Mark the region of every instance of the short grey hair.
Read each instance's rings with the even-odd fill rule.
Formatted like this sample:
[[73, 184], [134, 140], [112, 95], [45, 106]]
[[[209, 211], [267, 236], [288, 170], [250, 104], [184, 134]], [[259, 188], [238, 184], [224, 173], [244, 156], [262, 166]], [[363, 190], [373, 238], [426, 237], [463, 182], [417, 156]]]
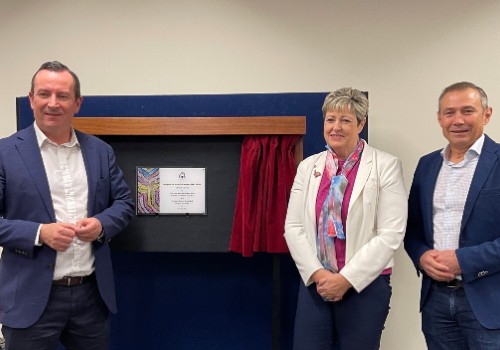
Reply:
[[43, 63], [33, 76], [31, 82], [31, 93], [34, 94], [34, 85], [35, 79], [37, 75], [40, 71], [45, 70], [56, 72], [61, 72], [66, 71], [72, 75], [74, 84], [73, 85], [75, 95], [75, 99], [81, 98], [80, 83], [79, 79], [76, 74], [72, 71], [65, 65], [57, 61], [51, 61]]
[[443, 98], [447, 93], [454, 91], [460, 91], [468, 89], [472, 89], [476, 90], [479, 94], [482, 107], [484, 112], [488, 107], [488, 98], [484, 90], [478, 86], [470, 82], [462, 81], [463, 82], [458, 82], [451, 85], [445, 88], [442, 92], [439, 97], [438, 104], [438, 112], [440, 112], [440, 105]]
[[350, 111], [355, 114], [358, 124], [362, 122], [367, 117], [369, 104], [367, 96], [359, 90], [349, 87], [345, 87], [329, 93], [325, 98], [322, 109], [323, 114], [323, 118], [325, 118], [327, 112], [337, 110], [341, 110], [346, 108]]

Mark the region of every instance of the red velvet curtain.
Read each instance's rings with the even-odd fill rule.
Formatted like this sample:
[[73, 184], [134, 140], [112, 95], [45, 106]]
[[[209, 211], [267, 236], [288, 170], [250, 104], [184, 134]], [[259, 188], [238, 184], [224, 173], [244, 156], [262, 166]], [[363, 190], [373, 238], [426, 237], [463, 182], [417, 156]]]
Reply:
[[296, 172], [294, 154], [295, 145], [301, 135], [271, 135], [269, 136], [246, 136], [243, 141], [242, 146], [239, 182], [230, 245], [230, 251], [241, 253], [243, 256], [250, 257], [255, 252], [283, 253], [289, 251], [283, 236], [286, 213], [289, 196]]

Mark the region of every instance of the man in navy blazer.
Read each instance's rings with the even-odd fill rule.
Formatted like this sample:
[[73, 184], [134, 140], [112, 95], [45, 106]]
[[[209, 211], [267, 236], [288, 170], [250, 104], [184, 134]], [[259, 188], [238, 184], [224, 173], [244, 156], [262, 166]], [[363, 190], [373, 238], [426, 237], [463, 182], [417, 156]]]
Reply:
[[429, 349], [497, 349], [500, 343], [500, 146], [484, 133], [484, 126], [489, 122], [492, 112], [485, 93], [480, 87], [468, 82], [460, 82], [447, 87], [440, 96], [437, 117], [444, 136], [450, 143], [442, 150], [433, 152], [421, 158], [416, 169], [410, 193], [407, 230], [404, 245], [419, 274], [423, 275], [420, 306], [422, 314], [422, 328]]
[[109, 312], [116, 312], [113, 273], [108, 242], [128, 225], [134, 210], [129, 189], [117, 164], [111, 147], [96, 137], [73, 130], [71, 122], [81, 105], [80, 84], [76, 75], [64, 65], [56, 61], [43, 64], [33, 77], [29, 96], [35, 119], [35, 124], [0, 141], [0, 245], [3, 249], [0, 265], [0, 319], [7, 349], [55, 349], [59, 340], [69, 349], [107, 349], [109, 340]]

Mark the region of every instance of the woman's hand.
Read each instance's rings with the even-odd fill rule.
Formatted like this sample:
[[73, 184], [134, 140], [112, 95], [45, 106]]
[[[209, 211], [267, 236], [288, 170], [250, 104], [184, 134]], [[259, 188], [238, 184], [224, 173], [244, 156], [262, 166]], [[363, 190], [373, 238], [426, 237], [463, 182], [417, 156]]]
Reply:
[[[337, 302], [341, 300], [346, 292], [353, 286], [350, 283], [345, 277], [338, 273], [333, 273], [325, 269], [317, 271], [313, 276], [313, 277], [316, 283], [317, 292], [322, 296], [324, 300], [329, 301]], [[318, 277], [316, 280], [314, 277]]]

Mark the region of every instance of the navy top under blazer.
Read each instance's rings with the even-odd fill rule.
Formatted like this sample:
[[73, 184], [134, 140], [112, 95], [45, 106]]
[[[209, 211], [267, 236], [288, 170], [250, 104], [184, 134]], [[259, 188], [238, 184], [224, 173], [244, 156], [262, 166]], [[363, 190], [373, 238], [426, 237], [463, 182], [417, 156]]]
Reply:
[[[25, 328], [35, 323], [42, 313], [48, 301], [56, 258], [56, 251], [46, 245], [34, 246], [38, 228], [41, 223], [55, 223], [55, 215], [48, 182], [33, 125], [6, 138], [0, 140], [0, 221], [0, 244], [3, 248], [2, 256], [0, 260], [0, 323], [15, 328]], [[115, 160], [114, 152], [108, 144], [93, 136], [75, 131], [80, 145], [88, 179], [88, 216], [98, 218], [104, 229], [104, 239], [100, 242], [94, 241], [92, 245], [95, 258], [95, 271], [98, 288], [102, 298], [111, 312], [116, 312], [115, 294], [112, 267], [108, 242], [127, 226], [134, 212], [134, 205], [131, 199], [131, 193]]]
[[[459, 246], [456, 253], [462, 272], [465, 293], [472, 309], [479, 322], [488, 329], [500, 329], [500, 323], [500, 212], [500, 145], [485, 135], [484, 143], [466, 200], [461, 225], [459, 240]], [[421, 158], [416, 169], [409, 197], [409, 208], [407, 228], [404, 245], [418, 272], [423, 274], [420, 308], [425, 304], [430, 290], [431, 280], [419, 267], [419, 260], [423, 253], [433, 248], [433, 196], [436, 182], [443, 160], [440, 151], [435, 151]]]

